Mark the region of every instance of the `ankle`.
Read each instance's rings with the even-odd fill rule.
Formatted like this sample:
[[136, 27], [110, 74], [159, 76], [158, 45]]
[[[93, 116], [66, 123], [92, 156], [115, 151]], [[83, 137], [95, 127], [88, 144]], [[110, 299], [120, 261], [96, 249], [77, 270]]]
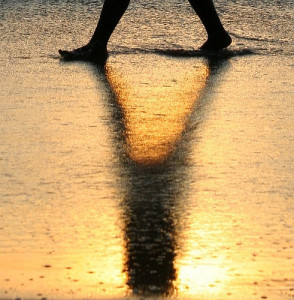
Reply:
[[227, 39], [231, 39], [230, 36], [227, 31], [223, 28], [218, 30], [214, 30], [212, 31], [207, 33], [208, 37], [208, 40], [214, 40]]
[[232, 40], [229, 34], [225, 31], [223, 33], [217, 34], [209, 35], [207, 40], [200, 48], [200, 49], [205, 50], [220, 50], [228, 47], [232, 42]]
[[87, 45], [95, 49], [104, 50], [106, 51], [107, 47], [107, 43], [103, 43], [101, 40], [95, 39], [92, 38]]

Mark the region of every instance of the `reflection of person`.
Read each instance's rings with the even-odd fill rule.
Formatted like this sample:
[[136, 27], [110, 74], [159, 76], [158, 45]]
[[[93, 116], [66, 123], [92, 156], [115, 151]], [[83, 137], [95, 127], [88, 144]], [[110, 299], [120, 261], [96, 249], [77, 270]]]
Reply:
[[[130, 0], [105, 0], [98, 23], [93, 35], [88, 44], [80, 48], [75, 49], [71, 51], [59, 50], [60, 55], [65, 59], [70, 60], [96, 60], [97, 58], [106, 59], [107, 55], [107, 43], [113, 31], [129, 5]], [[206, 42], [199, 48], [203, 50], [219, 50], [228, 47], [231, 43], [231, 39], [229, 35], [225, 30], [218, 16], [213, 3], [212, 0], [189, 0], [190, 4], [198, 15], [204, 26], [207, 32], [208, 38]]]
[[174, 181], [176, 176], [173, 172], [177, 172], [172, 167], [168, 168], [163, 167], [158, 169], [146, 168], [132, 164], [127, 167], [129, 172], [126, 172], [130, 185], [127, 190], [126, 197], [122, 204], [124, 211], [125, 251], [126, 251], [124, 269], [128, 278], [127, 283], [132, 292], [139, 295], [152, 296], [168, 295], [173, 293], [174, 283], [176, 276], [175, 260], [176, 256], [176, 229], [177, 217], [175, 210], [177, 209], [175, 195], [179, 194], [179, 188]]
[[[189, 112], [183, 120], [185, 122], [184, 126], [180, 126], [181, 132], [171, 151], [161, 160], [155, 163], [151, 155], [150, 165], [146, 160], [142, 161], [134, 158], [130, 153], [131, 144], [135, 138], [128, 138], [134, 131], [131, 126], [136, 122], [129, 122], [128, 114], [135, 114], [134, 107], [128, 101], [128, 95], [132, 94], [137, 99], [137, 94], [132, 92], [119, 68], [112, 65], [105, 69], [98, 64], [94, 64], [94, 70], [100, 81], [104, 82], [106, 90], [110, 97], [107, 101], [109, 108], [111, 122], [114, 126], [113, 130], [116, 149], [119, 160], [117, 166], [120, 178], [121, 193], [123, 197], [120, 203], [122, 222], [121, 222], [124, 240], [124, 266], [123, 271], [126, 276], [126, 284], [132, 294], [145, 298], [149, 296], [153, 299], [176, 295], [178, 286], [181, 282], [181, 265], [177, 259], [177, 253], [183, 254], [186, 246], [182, 247], [183, 237], [181, 233], [185, 226], [187, 212], [186, 210], [187, 196], [191, 192], [188, 178], [191, 170], [186, 162], [190, 156], [191, 130], [195, 130], [200, 120], [195, 115], [204, 116], [209, 104], [205, 95], [207, 84], [210, 92], [223, 67], [227, 64], [226, 56], [220, 59], [208, 56], [202, 68], [192, 66], [184, 77], [191, 89], [187, 92], [184, 85], [179, 98], [180, 102], [188, 102], [187, 97], [192, 97], [197, 104], [190, 107]], [[122, 86], [126, 93], [119, 92]], [[198, 84], [189, 84], [195, 81], [196, 77]], [[207, 75], [203, 76], [197, 76], [198, 73]], [[145, 88], [138, 84], [139, 89]], [[136, 135], [140, 140], [142, 135]], [[172, 81], [175, 77], [180, 82], [177, 77], [172, 76]], [[174, 135], [169, 130], [169, 134]], [[122, 102], [126, 103], [125, 107]]]

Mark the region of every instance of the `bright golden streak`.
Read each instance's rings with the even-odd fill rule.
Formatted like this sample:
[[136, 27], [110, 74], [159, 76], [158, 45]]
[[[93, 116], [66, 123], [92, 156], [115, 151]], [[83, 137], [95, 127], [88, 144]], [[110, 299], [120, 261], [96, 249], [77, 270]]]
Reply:
[[226, 270], [220, 266], [213, 263], [213, 262], [205, 264], [202, 263], [198, 265], [193, 264], [193, 262], [190, 262], [181, 266], [178, 271], [178, 288], [179, 292], [182, 292], [195, 295], [204, 292], [211, 293], [215, 293], [217, 288], [218, 289], [221, 287], [220, 282], [225, 281], [226, 277]]
[[[199, 95], [205, 84], [208, 73], [207, 65], [202, 63], [196, 66], [185, 62], [185, 68], [183, 71], [183, 62], [176, 60], [166, 60], [162, 59], [160, 63], [165, 63], [165, 66], [147, 66], [145, 61], [137, 67], [132, 67], [138, 72], [132, 73], [118, 68], [114, 65], [107, 66], [107, 77], [117, 97], [117, 100], [122, 109], [124, 116], [124, 123], [126, 134], [126, 141], [128, 149], [128, 154], [135, 162], [143, 164], [156, 164], [164, 161], [173, 150], [185, 127], [186, 120], [190, 114]], [[149, 57], [149, 65], [151, 60]], [[163, 73], [159, 71], [163, 69]]]

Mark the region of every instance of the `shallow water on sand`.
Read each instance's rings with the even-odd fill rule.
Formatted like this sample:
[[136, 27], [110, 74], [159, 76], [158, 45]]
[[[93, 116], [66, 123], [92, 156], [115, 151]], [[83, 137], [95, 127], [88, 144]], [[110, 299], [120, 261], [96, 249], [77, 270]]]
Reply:
[[[28, 298], [69, 299], [101, 299], [149, 296], [188, 299], [294, 299], [293, 227], [294, 223], [293, 194], [294, 112], [293, 91], [293, 43], [288, 33], [293, 19], [292, 3], [262, 2], [255, 6], [246, 2], [216, 2], [222, 18], [233, 33], [234, 42], [230, 50], [208, 57], [201, 57], [196, 50], [206, 37], [187, 3], [172, 1], [167, 5], [141, 1], [133, 3], [109, 44], [110, 56], [104, 68], [87, 63], [65, 63], [59, 61], [56, 49], [84, 43], [102, 4], [93, 2], [31, 1], [1, 1], [0, 24], [1, 89], [0, 96], [0, 299]], [[254, 22], [259, 14], [259, 30], [256, 34]]]

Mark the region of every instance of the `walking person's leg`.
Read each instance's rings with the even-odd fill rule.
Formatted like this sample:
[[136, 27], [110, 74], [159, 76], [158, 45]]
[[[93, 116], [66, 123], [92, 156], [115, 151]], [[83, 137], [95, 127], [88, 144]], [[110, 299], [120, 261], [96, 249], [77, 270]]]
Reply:
[[60, 55], [67, 60], [85, 60], [106, 59], [107, 55], [107, 44], [110, 37], [116, 26], [119, 22], [121, 18], [126, 10], [129, 4], [130, 0], [105, 0], [98, 23], [93, 35], [88, 44], [82, 47], [69, 51], [63, 50], [59, 50]]
[[[67, 60], [102, 60], [107, 58], [107, 43], [112, 33], [123, 15], [129, 4], [130, 0], [105, 0], [98, 23], [93, 35], [88, 44], [84, 46], [71, 51], [59, 50], [60, 55]], [[224, 28], [218, 16], [213, 3], [212, 0], [189, 0], [190, 4], [198, 15], [206, 30], [208, 35], [208, 39], [200, 48], [204, 50], [219, 50], [228, 47], [231, 43], [231, 38]]]
[[212, 0], [188, 0], [202, 22], [207, 32], [208, 38], [206, 42], [202, 45], [200, 49], [207, 50], [216, 50], [225, 48], [229, 46], [232, 42], [231, 38], [223, 26], [216, 11]]

